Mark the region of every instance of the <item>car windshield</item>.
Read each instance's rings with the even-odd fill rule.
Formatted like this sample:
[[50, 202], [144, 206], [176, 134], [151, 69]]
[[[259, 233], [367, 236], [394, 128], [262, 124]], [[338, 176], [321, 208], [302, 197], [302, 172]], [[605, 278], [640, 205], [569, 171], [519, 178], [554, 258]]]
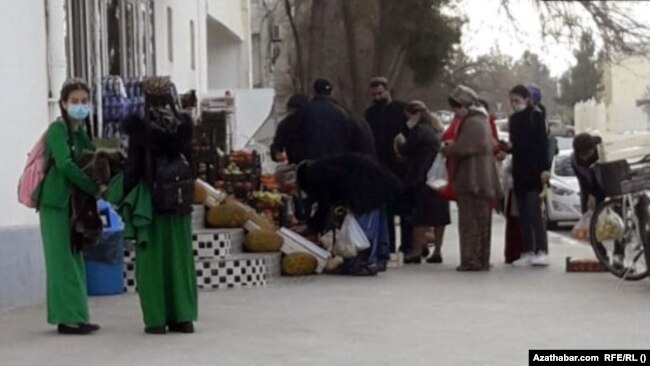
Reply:
[[557, 156], [556, 158], [554, 171], [557, 176], [566, 177], [572, 177], [576, 175], [571, 164], [570, 156]]

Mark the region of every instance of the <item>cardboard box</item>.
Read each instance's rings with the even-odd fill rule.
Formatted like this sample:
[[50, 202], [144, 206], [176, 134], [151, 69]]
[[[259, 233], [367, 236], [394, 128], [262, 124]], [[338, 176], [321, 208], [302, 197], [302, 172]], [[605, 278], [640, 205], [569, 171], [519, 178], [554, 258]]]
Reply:
[[284, 243], [281, 249], [282, 253], [287, 254], [299, 252], [309, 253], [315, 257], [318, 262], [317, 273], [321, 273], [324, 269], [328, 260], [331, 256], [331, 253], [325, 250], [302, 236], [287, 228], [281, 228], [277, 233], [283, 237]]

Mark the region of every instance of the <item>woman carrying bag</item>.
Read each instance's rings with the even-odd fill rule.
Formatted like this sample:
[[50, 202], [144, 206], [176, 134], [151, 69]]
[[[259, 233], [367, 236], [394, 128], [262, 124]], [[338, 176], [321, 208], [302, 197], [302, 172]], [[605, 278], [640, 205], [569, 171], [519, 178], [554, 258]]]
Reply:
[[412, 101], [406, 106], [407, 123], [408, 131], [406, 136], [399, 134], [395, 140], [395, 148], [398, 154], [406, 159], [407, 171], [405, 181], [413, 209], [413, 247], [411, 253], [407, 253], [404, 262], [408, 264], [420, 264], [430, 237], [430, 232], [434, 230], [434, 252], [431, 258], [432, 263], [442, 263], [441, 250], [445, 227], [451, 223], [450, 216], [449, 203], [441, 198], [438, 193], [426, 184], [427, 174], [437, 155], [440, 145], [439, 135], [441, 131], [436, 129], [434, 121], [427, 107], [420, 101]]
[[95, 150], [84, 126], [90, 113], [89, 98], [90, 90], [85, 82], [77, 79], [70, 79], [63, 84], [59, 102], [61, 117], [50, 125], [45, 135], [45, 155], [49, 162], [49, 167], [42, 184], [38, 202], [38, 206], [46, 270], [47, 306], [47, 318], [49, 323], [57, 325], [59, 334], [83, 335], [98, 331], [100, 326], [89, 323], [85, 266], [82, 252], [73, 247], [71, 241], [71, 194], [73, 186], [92, 196], [99, 196], [100, 188], [75, 162], [85, 150]]
[[458, 197], [461, 263], [457, 271], [488, 271], [490, 267], [491, 225], [491, 216], [495, 201], [502, 197], [501, 188], [493, 154], [495, 145], [490, 130], [487, 111], [479, 105], [476, 93], [471, 89], [460, 85], [452, 93], [449, 98], [450, 104], [461, 119], [454, 141], [445, 145], [441, 150], [442, 154], [451, 159], [454, 167], [454, 174], [452, 178], [453, 187]]
[[125, 237], [136, 240], [136, 279], [146, 334], [164, 334], [168, 331], [179, 333], [193, 333], [198, 311], [197, 285], [192, 247], [191, 210], [193, 179], [191, 169], [191, 143], [193, 124], [190, 115], [179, 111], [173, 85], [169, 79], [164, 77], [153, 77], [144, 81], [143, 86], [145, 93], [145, 118], [133, 117], [125, 122], [123, 129], [129, 137], [128, 154], [124, 175], [124, 197], [122, 212], [125, 223]]

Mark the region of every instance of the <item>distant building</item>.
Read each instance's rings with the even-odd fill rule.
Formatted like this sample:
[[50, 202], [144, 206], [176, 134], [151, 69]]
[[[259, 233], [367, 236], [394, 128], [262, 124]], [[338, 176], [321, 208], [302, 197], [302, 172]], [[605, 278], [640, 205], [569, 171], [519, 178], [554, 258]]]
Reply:
[[603, 73], [601, 82], [602, 86], [601, 99], [605, 106], [606, 111], [607, 129], [613, 132], [622, 132], [634, 130], [650, 131], [650, 109], [644, 107], [644, 101], [650, 99], [650, 54], [627, 56], [613, 63], [606, 64], [602, 67]]

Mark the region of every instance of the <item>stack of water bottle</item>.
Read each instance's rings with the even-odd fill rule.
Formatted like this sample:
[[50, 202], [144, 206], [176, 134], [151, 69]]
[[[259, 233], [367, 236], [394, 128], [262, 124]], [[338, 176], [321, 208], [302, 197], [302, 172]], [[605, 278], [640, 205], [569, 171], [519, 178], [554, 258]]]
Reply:
[[144, 94], [142, 90], [142, 78], [131, 79], [125, 82], [120, 76], [108, 76], [103, 79], [102, 85], [103, 91], [103, 116], [104, 126], [103, 137], [108, 138], [112, 138], [119, 137], [119, 126], [123, 120], [132, 115], [143, 117], [144, 113]]

